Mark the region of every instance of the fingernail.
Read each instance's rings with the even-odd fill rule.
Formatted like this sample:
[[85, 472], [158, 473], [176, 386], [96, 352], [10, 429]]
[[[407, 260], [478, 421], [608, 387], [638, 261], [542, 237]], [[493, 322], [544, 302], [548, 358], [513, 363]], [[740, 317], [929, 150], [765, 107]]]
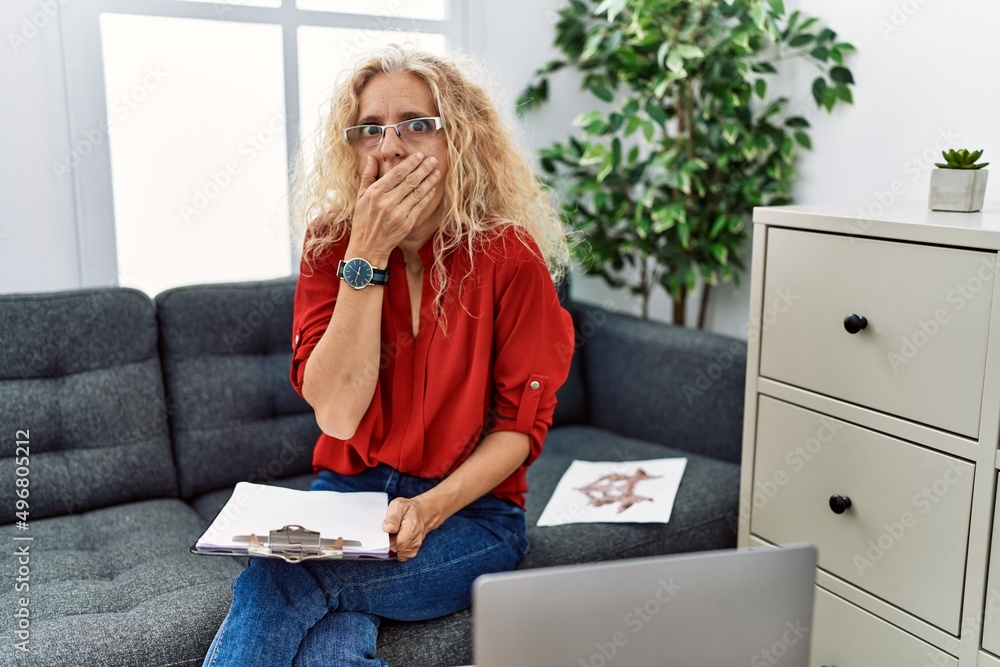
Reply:
[[428, 161], [428, 162], [432, 167], [437, 165], [438, 161], [436, 157], [430, 157]]
[[417, 159], [422, 161], [424, 159], [424, 155], [423, 154], [418, 152], [418, 153], [414, 154]]

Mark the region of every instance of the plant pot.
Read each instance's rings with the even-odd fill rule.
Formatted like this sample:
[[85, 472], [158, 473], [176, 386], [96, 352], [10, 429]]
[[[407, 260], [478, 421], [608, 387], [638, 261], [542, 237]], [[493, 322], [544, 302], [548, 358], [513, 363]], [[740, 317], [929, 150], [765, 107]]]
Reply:
[[983, 204], [988, 173], [987, 169], [967, 170], [934, 168], [931, 173], [929, 204], [930, 210], [947, 211], [972, 212], [981, 210]]

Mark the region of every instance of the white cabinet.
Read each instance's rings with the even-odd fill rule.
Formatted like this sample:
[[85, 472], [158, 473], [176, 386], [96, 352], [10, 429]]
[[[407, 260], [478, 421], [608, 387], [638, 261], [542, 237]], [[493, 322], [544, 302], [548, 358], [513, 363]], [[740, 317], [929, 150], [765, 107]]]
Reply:
[[1000, 429], [1000, 289], [996, 288], [1000, 229], [1000, 210], [969, 214], [931, 212], [921, 203], [898, 203], [878, 221], [856, 217], [857, 207], [773, 207], [755, 209], [739, 544], [744, 547], [809, 542], [818, 546], [817, 592], [812, 665], [854, 665], [1000, 665], [1000, 508], [995, 509]]

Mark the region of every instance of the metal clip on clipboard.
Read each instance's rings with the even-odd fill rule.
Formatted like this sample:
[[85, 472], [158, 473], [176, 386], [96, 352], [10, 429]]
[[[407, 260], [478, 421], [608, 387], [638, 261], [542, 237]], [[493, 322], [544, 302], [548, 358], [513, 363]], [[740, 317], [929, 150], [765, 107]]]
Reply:
[[256, 534], [251, 534], [248, 539], [249, 543], [247, 550], [248, 555], [280, 558], [291, 563], [297, 563], [309, 559], [334, 559], [343, 558], [343, 545], [360, 546], [360, 541], [345, 540], [341, 537], [334, 539], [324, 539], [318, 532], [309, 530], [299, 525], [287, 525], [279, 530], [270, 531], [267, 540], [263, 542]]

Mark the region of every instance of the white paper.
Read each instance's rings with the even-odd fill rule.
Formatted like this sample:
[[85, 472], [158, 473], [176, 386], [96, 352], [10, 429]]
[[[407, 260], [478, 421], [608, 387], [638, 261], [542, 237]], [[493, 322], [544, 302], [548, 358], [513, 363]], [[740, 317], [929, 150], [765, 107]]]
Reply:
[[637, 461], [613, 462], [598, 462], [574, 460], [562, 477], [538, 521], [537, 526], [552, 526], [573, 523], [609, 522], [632, 523], [668, 523], [674, 502], [687, 462], [686, 457]]
[[361, 546], [344, 545], [344, 554], [384, 557], [389, 553], [389, 535], [380, 529], [388, 504], [388, 495], [382, 492], [345, 493], [330, 491], [304, 491], [240, 481], [236, 486], [230, 499], [196, 544], [196, 549], [246, 550], [247, 543], [233, 540], [238, 535], [267, 536], [271, 530], [277, 530], [287, 525], [298, 525], [321, 534], [321, 538], [361, 541]]

